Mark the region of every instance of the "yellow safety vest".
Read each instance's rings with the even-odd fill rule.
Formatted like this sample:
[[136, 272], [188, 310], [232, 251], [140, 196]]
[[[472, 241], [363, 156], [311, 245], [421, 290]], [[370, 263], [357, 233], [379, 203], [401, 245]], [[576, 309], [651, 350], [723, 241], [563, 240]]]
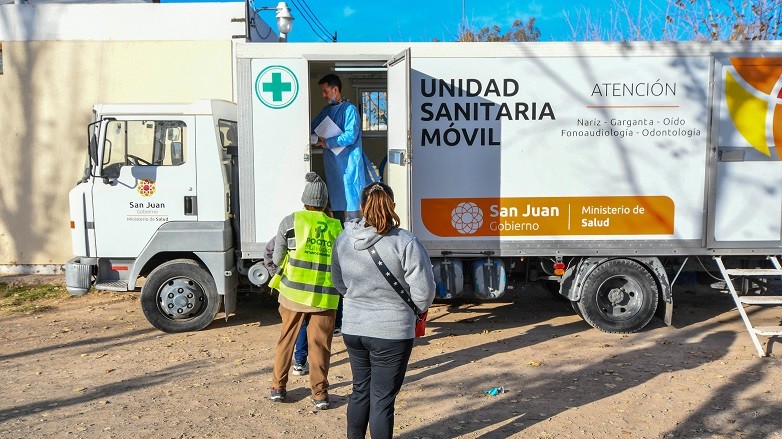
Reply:
[[279, 269], [269, 282], [269, 286], [276, 289], [284, 296], [294, 302], [313, 307], [327, 309], [337, 309], [339, 301], [339, 294], [331, 281], [331, 257], [333, 244], [336, 238], [342, 230], [340, 221], [327, 216], [325, 213], [317, 211], [301, 211], [293, 213], [294, 223], [294, 235], [296, 242], [296, 249], [288, 251]]

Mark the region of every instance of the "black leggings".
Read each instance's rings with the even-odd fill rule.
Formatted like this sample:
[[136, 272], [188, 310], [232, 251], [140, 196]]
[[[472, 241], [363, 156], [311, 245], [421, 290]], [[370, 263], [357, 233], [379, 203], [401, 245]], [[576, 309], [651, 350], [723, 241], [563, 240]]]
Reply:
[[403, 382], [413, 345], [413, 339], [403, 340], [392, 340], [343, 334], [344, 342], [348, 352], [353, 378], [353, 387], [347, 410], [347, 439], [364, 439], [368, 425], [372, 439], [384, 439], [392, 437], [394, 421], [394, 402]]

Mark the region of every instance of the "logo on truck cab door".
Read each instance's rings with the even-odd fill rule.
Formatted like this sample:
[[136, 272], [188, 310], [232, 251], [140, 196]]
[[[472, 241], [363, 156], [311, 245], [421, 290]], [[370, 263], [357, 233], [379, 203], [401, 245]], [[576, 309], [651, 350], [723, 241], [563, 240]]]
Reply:
[[138, 182], [137, 189], [138, 193], [144, 197], [149, 197], [155, 194], [156, 188], [155, 182], [151, 180], [147, 179], [143, 179]]
[[286, 107], [295, 101], [299, 91], [299, 84], [296, 76], [288, 67], [276, 65], [265, 67], [258, 75], [255, 81], [255, 93], [258, 99], [266, 106], [273, 109], [281, 109]]

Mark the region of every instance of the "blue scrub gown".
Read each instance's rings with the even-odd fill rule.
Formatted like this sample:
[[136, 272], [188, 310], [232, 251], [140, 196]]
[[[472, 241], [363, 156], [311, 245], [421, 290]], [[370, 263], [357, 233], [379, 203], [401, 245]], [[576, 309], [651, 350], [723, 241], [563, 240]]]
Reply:
[[[362, 147], [361, 130], [361, 121], [356, 106], [343, 99], [341, 103], [326, 105], [313, 121], [311, 127], [311, 133], [328, 116], [344, 132], [340, 136], [325, 139], [327, 148], [324, 152], [324, 164], [331, 211], [360, 211], [360, 192], [370, 180]], [[331, 150], [337, 147], [345, 147], [338, 155]]]

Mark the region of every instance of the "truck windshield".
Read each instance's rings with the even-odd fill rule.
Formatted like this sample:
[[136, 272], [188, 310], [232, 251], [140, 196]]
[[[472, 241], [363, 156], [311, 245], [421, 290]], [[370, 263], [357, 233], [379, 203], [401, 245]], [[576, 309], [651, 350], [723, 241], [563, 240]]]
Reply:
[[186, 158], [186, 125], [183, 121], [173, 120], [115, 120], [107, 123], [106, 137], [104, 148], [102, 177], [117, 178], [123, 166], [177, 166], [183, 164]]

